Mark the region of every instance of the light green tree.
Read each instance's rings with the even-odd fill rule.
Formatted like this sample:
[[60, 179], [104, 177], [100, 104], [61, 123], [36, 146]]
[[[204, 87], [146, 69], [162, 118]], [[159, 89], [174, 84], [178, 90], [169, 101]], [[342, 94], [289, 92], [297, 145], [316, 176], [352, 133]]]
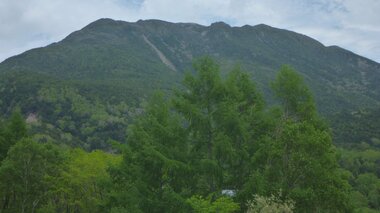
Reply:
[[271, 84], [272, 89], [278, 99], [281, 103], [283, 108], [285, 118], [291, 118], [295, 120], [307, 120], [311, 121], [317, 118], [317, 113], [315, 103], [312, 95], [309, 89], [303, 79], [294, 69], [289, 66], [284, 65], [281, 69], [277, 75], [275, 80]]
[[27, 129], [25, 121], [21, 114], [20, 110], [15, 110], [12, 114], [10, 118], [6, 121], [4, 125], [0, 130], [0, 162], [4, 159], [6, 158], [8, 150], [18, 141], [23, 138], [27, 136]]
[[2, 199], [1, 202], [2, 212], [33, 212], [46, 202], [50, 192], [57, 184], [58, 179], [61, 175], [61, 171], [59, 164], [65, 160], [65, 159], [61, 152], [54, 146], [50, 144], [40, 144], [26, 138], [21, 140], [11, 147], [6, 158], [3, 162], [0, 168], [0, 191]]
[[40, 212], [59, 212], [64, 209], [67, 212], [105, 212], [102, 208], [106, 201], [108, 193], [108, 187], [110, 183], [109, 173], [107, 171], [108, 167], [118, 164], [121, 161], [120, 156], [106, 153], [102, 151], [94, 151], [89, 153], [79, 149], [72, 149], [67, 154], [67, 162], [60, 165], [63, 171], [55, 186], [49, 192], [48, 200], [45, 205], [40, 208]]
[[278, 197], [273, 195], [269, 197], [259, 196], [260, 195], [255, 195], [252, 201], [247, 202], [248, 209], [246, 213], [293, 213], [294, 208], [295, 206], [293, 201], [289, 200], [284, 201], [278, 200]]
[[241, 207], [230, 198], [225, 196], [222, 196], [218, 198], [214, 201], [213, 202], [210, 196], [208, 199], [201, 197], [203, 196], [197, 196], [195, 195], [190, 198], [186, 200], [191, 206], [193, 209], [195, 213], [230, 213], [237, 212], [240, 208]]

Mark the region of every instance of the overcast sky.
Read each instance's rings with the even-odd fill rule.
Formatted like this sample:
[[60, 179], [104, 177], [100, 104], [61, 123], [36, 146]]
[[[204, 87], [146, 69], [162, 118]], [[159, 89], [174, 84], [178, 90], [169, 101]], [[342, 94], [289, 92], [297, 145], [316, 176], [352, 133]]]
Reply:
[[380, 63], [380, 0], [0, 0], [0, 61], [29, 49], [46, 45], [61, 40], [70, 33], [83, 27], [91, 22], [104, 17], [128, 21], [136, 21], [140, 19], [160, 19], [173, 22], [192, 22], [207, 25], [217, 21], [223, 21], [233, 26], [252, 25], [263, 23], [275, 27], [287, 29], [307, 35], [320, 41], [325, 45], [337, 45], [376, 61]]

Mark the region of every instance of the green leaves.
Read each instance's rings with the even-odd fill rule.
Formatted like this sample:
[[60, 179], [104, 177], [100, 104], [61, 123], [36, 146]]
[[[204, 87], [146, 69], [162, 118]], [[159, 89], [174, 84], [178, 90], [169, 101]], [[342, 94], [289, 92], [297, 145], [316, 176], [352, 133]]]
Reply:
[[[137, 207], [145, 212], [160, 212], [164, 211], [177, 212], [187, 208], [181, 195], [185, 189], [182, 187], [189, 183], [186, 178], [189, 174], [189, 167], [186, 163], [187, 155], [188, 157], [185, 131], [182, 126], [182, 122], [176, 114], [171, 112], [168, 102], [164, 99], [162, 94], [156, 94], [145, 107], [145, 114], [135, 121], [137, 122], [129, 128], [127, 141], [128, 145], [123, 152], [124, 158], [120, 166], [111, 169], [111, 175], [114, 186], [125, 186], [122, 188], [118, 187], [113, 189], [115, 197], [109, 205], [115, 207], [117, 206], [131, 210]], [[126, 193], [131, 196], [125, 196]]]
[[193, 209], [195, 213], [216, 213], [214, 212], [223, 213], [230, 213], [237, 212], [240, 208], [238, 204], [234, 202], [231, 198], [227, 197], [224, 196], [220, 197], [214, 201], [212, 201], [211, 197], [206, 199], [201, 196], [197, 196], [195, 195], [190, 198], [186, 200], [191, 206]]
[[[197, 75], [185, 77], [183, 91], [178, 91], [169, 100], [160, 95], [154, 96], [145, 108], [145, 113], [129, 128], [127, 145], [124, 151], [122, 164], [110, 170], [114, 186], [113, 191], [114, 198], [110, 201], [109, 206], [131, 209], [137, 208], [147, 212], [158, 212], [162, 211], [175, 212], [189, 210], [189, 204], [195, 212], [214, 212], [219, 211], [232, 212], [239, 209], [230, 198], [220, 197], [222, 189], [230, 189], [236, 191], [235, 201], [246, 203], [254, 194], [270, 196], [280, 191], [281, 195], [276, 197], [276, 204], [286, 206], [286, 200], [294, 200], [295, 212], [346, 212], [351, 209], [348, 202], [349, 186], [338, 167], [329, 131], [323, 124], [317, 114], [311, 94], [300, 76], [287, 66], [283, 68], [273, 85], [274, 90], [283, 104], [283, 110], [276, 108], [265, 110], [263, 99], [248, 75], [235, 68], [224, 80], [220, 76], [218, 66], [209, 58], [202, 58], [193, 65]], [[198, 194], [208, 198], [205, 200]]]
[[64, 156], [53, 146], [49, 144], [40, 144], [28, 139], [23, 139], [18, 142], [9, 150], [7, 158], [3, 162], [0, 168], [0, 190], [3, 196], [6, 200], [3, 203], [3, 208], [10, 212], [14, 211], [18, 212], [33, 211], [46, 202], [50, 192], [57, 184], [58, 179], [62, 175], [59, 163], [65, 160]]
[[294, 209], [294, 201], [290, 200], [286, 200], [284, 201], [278, 200], [278, 197], [273, 195], [271, 197], [267, 197], [256, 195], [255, 195], [253, 200], [252, 201], [248, 201], [247, 205], [248, 207], [247, 213], [270, 213], [275, 212], [288, 213], [292, 213]]
[[[239, 189], [244, 182], [245, 175], [249, 173], [246, 169], [249, 163], [249, 150], [252, 146], [249, 142], [252, 138], [250, 128], [260, 121], [258, 114], [263, 111], [263, 99], [247, 75], [236, 69], [225, 79], [220, 78], [219, 67], [209, 58], [202, 58], [194, 63], [194, 68], [197, 72], [196, 76], [187, 75], [184, 80], [184, 91], [179, 91], [169, 100], [164, 99], [162, 95], [155, 95], [145, 107], [145, 113], [129, 128], [127, 145], [122, 165], [111, 172], [115, 185], [126, 185], [135, 188], [139, 199], [138, 204], [145, 211], [169, 211], [161, 204], [176, 202], [183, 203], [170, 211], [183, 211], [190, 207], [183, 201], [190, 196], [196, 194], [207, 196], [214, 202], [214, 198], [225, 188]], [[114, 202], [112, 206], [122, 206], [129, 209], [131, 202]], [[122, 192], [119, 187], [114, 192]], [[128, 173], [123, 180], [121, 175]]]
[[48, 201], [52, 203], [56, 211], [65, 207], [69, 211], [92, 212], [101, 212], [101, 206], [105, 205], [108, 192], [108, 188], [110, 184], [110, 177], [107, 171], [108, 167], [117, 165], [121, 161], [121, 157], [111, 154], [105, 153], [101, 151], [95, 151], [88, 153], [79, 149], [74, 149], [69, 151], [67, 161], [63, 166], [63, 172], [60, 181], [56, 183], [56, 190], [49, 196], [55, 198]]
[[289, 67], [283, 67], [272, 86], [283, 107], [283, 115], [279, 117], [273, 117], [276, 121], [268, 138], [260, 142], [260, 149], [253, 159], [253, 165], [258, 166], [258, 176], [254, 177], [253, 181], [257, 182], [263, 180], [264, 188], [264, 194], [269, 195], [273, 194], [280, 190], [283, 193], [279, 199], [290, 199], [295, 201], [295, 212], [302, 212], [314, 211], [319, 212], [345, 212], [349, 211], [351, 207], [348, 196], [350, 188], [347, 181], [339, 169], [337, 164], [335, 151], [329, 131], [321, 121], [316, 112], [315, 108], [315, 104], [308, 89], [299, 75]]
[[304, 82], [301, 76], [294, 71], [291, 67], [287, 66], [283, 66], [277, 76], [275, 81], [271, 85], [274, 92], [277, 97], [281, 102], [284, 108], [285, 116], [290, 117], [297, 120], [311, 120], [315, 119], [316, 115], [316, 109], [314, 101], [312, 96], [308, 88]]
[[0, 163], [7, 155], [8, 150], [18, 141], [23, 138], [27, 136], [27, 129], [25, 121], [21, 114], [20, 110], [15, 110], [5, 124], [3, 128], [0, 127]]
[[[128, 129], [127, 144], [121, 148], [122, 156], [117, 156], [99, 151], [88, 153], [78, 149], [62, 151], [50, 143], [38, 143], [26, 137], [26, 129], [21, 115], [14, 115], [0, 135], [10, 141], [8, 154], [0, 168], [0, 192], [3, 198], [2, 205], [8, 211], [39, 211], [100, 212], [235, 212], [256, 206], [244, 206], [248, 200], [255, 199], [259, 207], [267, 204], [276, 209], [283, 208], [287, 211], [304, 212], [350, 212], [348, 175], [339, 169], [329, 130], [322, 123], [316, 112], [312, 97], [301, 77], [289, 68], [283, 68], [273, 86], [283, 108], [265, 108], [263, 99], [248, 75], [236, 68], [224, 79], [220, 77], [219, 68], [210, 58], [202, 58], [194, 64], [196, 75], [186, 77], [184, 81], [185, 89], [168, 98], [158, 92], [145, 104], [144, 112]], [[362, 174], [355, 180], [360, 193], [355, 197], [365, 196], [361, 203], [367, 203], [374, 206], [378, 205], [377, 179], [373, 176]], [[62, 94], [49, 100], [58, 101], [63, 107], [68, 107], [83, 116], [90, 103], [69, 89], [62, 92], [74, 95], [74, 103], [65, 106], [68, 95]], [[106, 109], [93, 114], [98, 119], [108, 120]], [[233, 197], [224, 197], [221, 192], [228, 189], [233, 191]], [[66, 129], [71, 118], [64, 118], [60, 123]], [[88, 133], [96, 131], [87, 126]]]
[[[79, 90], [74, 87], [55, 85], [39, 89], [39, 107], [44, 107], [44, 110], [39, 117], [43, 118], [42, 125], [33, 125], [32, 130], [36, 132], [45, 132], [53, 137], [57, 141], [75, 146], [79, 146], [87, 150], [102, 149], [108, 149], [111, 147], [106, 143], [109, 138], [120, 141], [125, 141], [125, 134], [124, 127], [129, 123], [129, 107], [122, 101], [117, 103], [103, 102], [97, 98], [93, 98], [86, 97], [85, 92]], [[47, 123], [52, 125], [48, 127]]]
[[339, 149], [340, 155], [340, 165], [345, 169], [350, 171], [346, 171], [354, 190], [350, 195], [355, 207], [358, 211], [362, 211], [366, 208], [369, 213], [370, 211], [369, 207], [375, 211], [380, 209], [380, 180], [379, 176], [380, 166], [380, 151], [372, 149], [362, 150], [358, 150], [354, 149], [350, 150], [344, 149]]

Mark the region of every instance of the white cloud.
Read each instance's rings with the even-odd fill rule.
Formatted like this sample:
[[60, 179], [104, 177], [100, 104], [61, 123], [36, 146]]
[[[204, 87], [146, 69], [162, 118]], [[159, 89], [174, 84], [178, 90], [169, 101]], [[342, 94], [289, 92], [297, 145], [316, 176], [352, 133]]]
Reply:
[[174, 22], [194, 22], [206, 25], [216, 21], [224, 21], [232, 25], [240, 26], [246, 24], [253, 25], [263, 23], [276, 27], [288, 29], [308, 35], [320, 41], [326, 45], [337, 45], [380, 62], [380, 12], [380, 0], [284, 0], [184, 0], [180, 1], [176, 0], [53, 0], [0, 0], [0, 61], [8, 57], [34, 47], [46, 45], [54, 41], [59, 41], [73, 31], [77, 30], [97, 19], [105, 17], [122, 20], [133, 21], [140, 19], [161, 19]]

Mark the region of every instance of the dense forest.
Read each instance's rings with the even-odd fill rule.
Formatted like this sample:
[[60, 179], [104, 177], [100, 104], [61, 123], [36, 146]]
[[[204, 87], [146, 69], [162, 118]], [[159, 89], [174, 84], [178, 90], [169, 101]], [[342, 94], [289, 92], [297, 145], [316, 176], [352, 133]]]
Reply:
[[[134, 116], [111, 122], [121, 129], [126, 129], [126, 137], [118, 136], [122, 141], [108, 140], [96, 135], [97, 129], [86, 129], [101, 146], [88, 149], [74, 148], [67, 143], [49, 139], [51, 131], [46, 134], [36, 133], [35, 128], [49, 129], [49, 126], [34, 126], [33, 122], [27, 122], [19, 109], [15, 108], [11, 116], [2, 119], [0, 126], [0, 212], [203, 212], [380, 212], [380, 160], [379, 139], [362, 137], [356, 146], [335, 147], [332, 142], [332, 131], [326, 121], [318, 114], [313, 96], [301, 76], [291, 67], [283, 66], [270, 86], [278, 104], [274, 106], [265, 103], [263, 96], [250, 76], [237, 66], [226, 75], [221, 75], [218, 64], [206, 56], [194, 62], [195, 74], [188, 73], [180, 86], [171, 93], [158, 92], [142, 104], [142, 109], [132, 112], [125, 103], [112, 108], [101, 102], [93, 108], [73, 90], [44, 89], [40, 96], [47, 102], [60, 102], [62, 107], [52, 114], [58, 119], [67, 99], [74, 99], [74, 111], [98, 110], [87, 114], [100, 116], [76, 118], [89, 123], [103, 120], [105, 130], [112, 131], [106, 122], [113, 119], [112, 114], [122, 115], [127, 111]], [[78, 132], [78, 127], [63, 120], [62, 126]], [[353, 119], [347, 125], [362, 124]], [[126, 126], [126, 121], [131, 119], [132, 124]]]

